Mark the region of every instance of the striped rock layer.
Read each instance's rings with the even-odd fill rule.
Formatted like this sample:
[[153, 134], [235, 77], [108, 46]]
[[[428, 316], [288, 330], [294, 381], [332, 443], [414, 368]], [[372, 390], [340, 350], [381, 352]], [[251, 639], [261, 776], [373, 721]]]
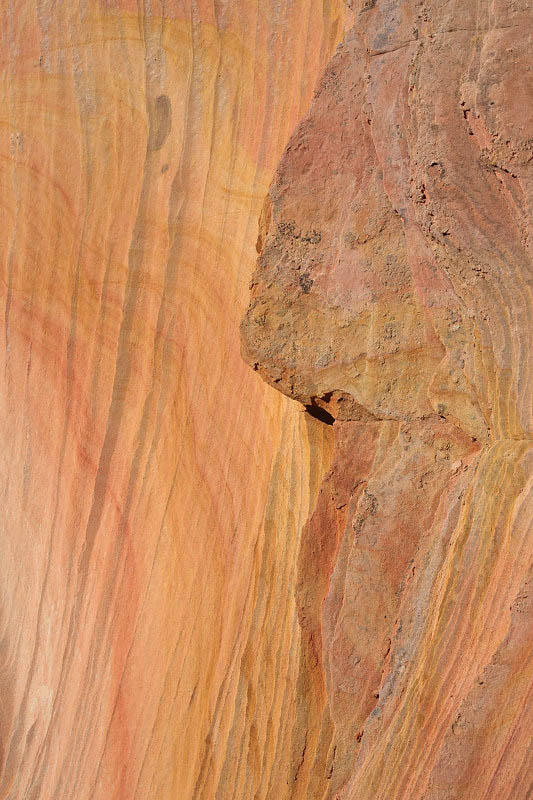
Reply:
[[332, 430], [333, 455], [299, 548], [295, 594], [302, 639], [296, 721], [302, 752], [285, 797], [348, 800], [527, 800], [533, 796], [533, 159], [533, 10], [528, 0], [372, 0], [352, 3], [355, 23], [321, 77], [311, 109], [286, 147], [261, 217], [258, 244], [260, 256], [251, 285], [251, 302], [241, 327], [245, 360], [271, 385], [302, 404]]
[[295, 597], [296, 569], [301, 534], [331, 460], [332, 431], [261, 381], [240, 358], [239, 330], [256, 253], [257, 219], [276, 166], [292, 131], [309, 108], [314, 85], [344, 31], [345, 8], [341, 0], [5, 0], [0, 5], [1, 100], [0, 151], [0, 374], [0, 800], [214, 800], [287, 797], [301, 756], [300, 728], [295, 727], [302, 644]]

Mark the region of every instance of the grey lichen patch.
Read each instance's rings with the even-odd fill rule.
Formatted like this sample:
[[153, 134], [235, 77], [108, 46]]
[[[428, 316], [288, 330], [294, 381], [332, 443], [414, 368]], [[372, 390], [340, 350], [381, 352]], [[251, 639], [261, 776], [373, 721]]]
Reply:
[[313, 281], [307, 271], [299, 276], [298, 282], [304, 293], [308, 294], [313, 286]]

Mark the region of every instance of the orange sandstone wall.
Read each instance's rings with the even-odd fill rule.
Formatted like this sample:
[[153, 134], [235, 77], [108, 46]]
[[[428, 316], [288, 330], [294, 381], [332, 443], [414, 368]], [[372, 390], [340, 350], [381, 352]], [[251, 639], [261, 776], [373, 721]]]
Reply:
[[529, 800], [533, 795], [533, 450], [533, 295], [532, 213], [533, 209], [533, 8], [528, 0], [358, 0], [352, 3], [356, 22], [324, 72], [311, 109], [294, 134], [282, 158], [261, 218], [261, 252], [252, 282], [251, 302], [242, 324], [244, 352], [251, 366], [269, 383], [330, 423], [334, 440], [332, 463], [301, 541], [296, 596], [302, 633], [302, 717], [310, 721], [293, 796], [338, 800]]
[[12, 800], [168, 800], [290, 797], [301, 754], [301, 728], [297, 726], [301, 638], [294, 597], [300, 534], [331, 458], [332, 431], [263, 383], [241, 362], [237, 326], [246, 306], [260, 208], [286, 140], [308, 108], [316, 79], [343, 32], [346, 11], [340, 0], [199, 0], [115, 0], [5, 0], [2, 6], [1, 155], [1, 425], [0, 798]]
[[2, 243], [0, 545], [0, 800], [530, 800], [533, 791], [532, 384], [532, 18], [529, 0], [349, 0], [277, 0], [107, 0], [5, 0], [2, 9], [1, 239]]

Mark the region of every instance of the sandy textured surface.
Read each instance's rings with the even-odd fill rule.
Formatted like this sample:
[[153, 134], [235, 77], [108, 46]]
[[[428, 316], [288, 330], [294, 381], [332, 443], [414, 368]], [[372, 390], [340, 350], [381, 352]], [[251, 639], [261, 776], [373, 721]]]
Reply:
[[298, 564], [297, 602], [307, 655], [305, 699], [300, 702], [312, 721], [296, 783], [309, 781], [309, 788], [293, 796], [367, 800], [525, 800], [533, 796], [533, 667], [531, 586], [533, 549], [532, 224], [533, 178], [533, 15], [530, 3], [511, 0], [473, 3], [401, 0], [353, 3], [357, 21], [326, 70], [311, 110], [287, 146], [261, 217], [258, 265], [251, 284], [252, 300], [242, 325], [244, 356], [269, 384], [303, 403], [332, 429], [335, 442], [332, 466], [321, 488], [317, 508], [306, 527]]
[[266, 0], [3, 0], [1, 19], [0, 235], [2, 264], [0, 463], [0, 800], [529, 800], [533, 795], [533, 342], [531, 225], [533, 209], [533, 11], [528, 0], [352, 0]]

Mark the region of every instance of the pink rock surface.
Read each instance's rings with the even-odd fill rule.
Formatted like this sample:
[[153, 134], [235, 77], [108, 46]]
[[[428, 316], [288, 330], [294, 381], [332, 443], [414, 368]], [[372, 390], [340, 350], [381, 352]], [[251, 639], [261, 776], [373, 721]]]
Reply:
[[532, 669], [529, 600], [533, 546], [531, 523], [532, 349], [533, 324], [531, 231], [533, 158], [532, 12], [527, 2], [451, 3], [377, 0], [353, 5], [357, 20], [320, 80], [312, 107], [287, 146], [265, 206], [260, 227], [258, 265], [251, 284], [251, 303], [242, 325], [243, 356], [264, 379], [334, 427], [334, 466], [322, 486], [317, 508], [304, 533], [299, 565], [298, 604], [308, 650], [307, 671], [316, 747], [304, 751], [300, 771], [312, 788], [307, 796], [356, 800], [526, 800], [533, 786], [531, 689]]

